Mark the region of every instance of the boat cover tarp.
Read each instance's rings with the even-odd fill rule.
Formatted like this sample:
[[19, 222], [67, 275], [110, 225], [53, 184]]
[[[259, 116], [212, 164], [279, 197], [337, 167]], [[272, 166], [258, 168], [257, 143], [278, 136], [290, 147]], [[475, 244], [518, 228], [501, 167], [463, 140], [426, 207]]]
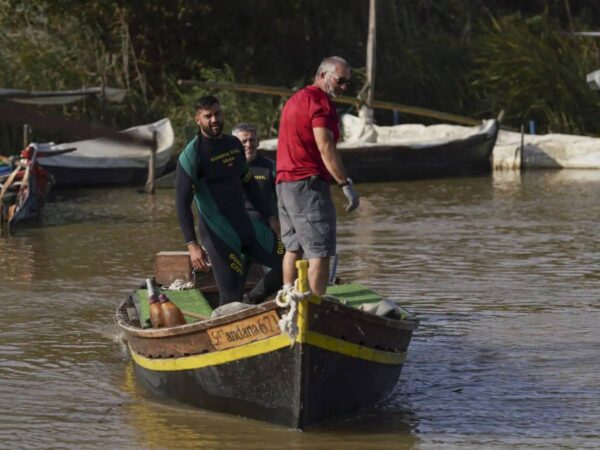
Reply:
[[[431, 125], [427, 126], [422, 124], [406, 124], [390, 126], [367, 125], [363, 119], [350, 114], [345, 114], [341, 117], [342, 133], [341, 140], [337, 147], [341, 149], [348, 148], [366, 148], [370, 146], [393, 145], [406, 145], [417, 148], [430, 146], [454, 140], [461, 140], [476, 134], [488, 133], [494, 134], [494, 120], [482, 121], [482, 125], [473, 127], [443, 124]], [[260, 148], [267, 150], [276, 150], [277, 138], [260, 142]]]
[[575, 135], [559, 134], [555, 133], [540, 135], [524, 134], [522, 137], [520, 133], [501, 130], [499, 134], [493, 152], [493, 165], [494, 169], [518, 170], [522, 168], [539, 169], [600, 169], [600, 138]]
[[[118, 143], [111, 140], [102, 138], [58, 144], [50, 143], [43, 150], [60, 151], [70, 148], [76, 148], [75, 151], [51, 157], [39, 158], [40, 165], [48, 167], [87, 168], [147, 168], [151, 148], [130, 144]], [[170, 158], [174, 141], [174, 133], [169, 119], [165, 118], [155, 123], [133, 127], [123, 131], [147, 138], [152, 138], [153, 132], [156, 129], [158, 145], [156, 156], [156, 166], [160, 167], [166, 164]]]

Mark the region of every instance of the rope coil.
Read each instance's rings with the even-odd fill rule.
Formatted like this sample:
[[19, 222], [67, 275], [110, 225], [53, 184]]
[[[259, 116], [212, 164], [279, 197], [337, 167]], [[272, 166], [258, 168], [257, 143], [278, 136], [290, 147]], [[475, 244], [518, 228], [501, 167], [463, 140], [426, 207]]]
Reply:
[[291, 341], [290, 347], [294, 346], [296, 337], [298, 333], [298, 329], [296, 321], [297, 313], [297, 306], [299, 302], [311, 296], [312, 292], [309, 290], [303, 293], [299, 291], [298, 278], [293, 285], [284, 285], [281, 290], [278, 291], [275, 301], [278, 306], [283, 308], [289, 306], [289, 310], [285, 315], [284, 313], [278, 323], [281, 331], [289, 336]]

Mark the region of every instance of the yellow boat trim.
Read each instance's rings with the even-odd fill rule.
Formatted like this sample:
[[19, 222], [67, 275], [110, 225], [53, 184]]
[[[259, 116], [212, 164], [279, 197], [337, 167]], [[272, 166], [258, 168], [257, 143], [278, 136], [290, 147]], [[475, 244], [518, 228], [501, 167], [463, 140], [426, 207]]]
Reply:
[[148, 358], [137, 353], [130, 347], [131, 354], [135, 362], [139, 365], [145, 368], [157, 371], [174, 371], [194, 369], [223, 364], [237, 360], [251, 357], [275, 351], [290, 346], [290, 338], [286, 335], [279, 335], [273, 337], [261, 340], [237, 347], [198, 355], [160, 359], [156, 358]]
[[[131, 355], [137, 364], [147, 369], [157, 371], [175, 371], [195, 369], [228, 363], [233, 361], [269, 353], [290, 346], [290, 338], [286, 335], [280, 335], [233, 348], [199, 355], [163, 359], [146, 357], [137, 353], [130, 347]], [[406, 353], [400, 353], [388, 352], [358, 345], [314, 332], [309, 331], [302, 342], [297, 336], [296, 343], [306, 343], [325, 350], [351, 357], [384, 364], [397, 365], [405, 361]]]
[[318, 333], [309, 331], [306, 336], [305, 342], [318, 348], [356, 358], [379, 363], [393, 365], [402, 364], [406, 358], [406, 352], [401, 353], [384, 351], [364, 346], [359, 345]]
[[[148, 358], [137, 353], [130, 347], [131, 355], [137, 364], [147, 369], [157, 371], [175, 371], [195, 369], [223, 364], [272, 352], [290, 346], [290, 338], [286, 335], [279, 335], [236, 347], [198, 355], [168, 358]], [[321, 349], [350, 357], [383, 364], [394, 365], [402, 364], [406, 358], [406, 353], [398, 353], [379, 350], [352, 343], [308, 330], [308, 302], [319, 304], [321, 300], [318, 296], [312, 295], [298, 304], [297, 321], [298, 333], [294, 342], [302, 344], [308, 344]], [[308, 292], [308, 263], [302, 259], [296, 263], [298, 270], [298, 283], [300, 292]]]

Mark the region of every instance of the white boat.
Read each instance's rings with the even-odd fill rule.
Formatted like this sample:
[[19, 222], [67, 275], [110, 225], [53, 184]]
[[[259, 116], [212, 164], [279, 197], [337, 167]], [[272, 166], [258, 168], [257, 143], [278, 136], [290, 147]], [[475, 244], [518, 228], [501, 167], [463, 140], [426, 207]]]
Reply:
[[[388, 127], [384, 126], [366, 125], [360, 118], [347, 114], [342, 117], [343, 138], [337, 145], [349, 176], [356, 182], [374, 182], [426, 178], [470, 176], [482, 175], [491, 171], [490, 158], [499, 129], [499, 122], [493, 119], [484, 121], [480, 126], [469, 127], [443, 124], [437, 125], [406, 124]], [[276, 159], [277, 139], [261, 141], [261, 154]]]
[[[77, 148], [74, 151], [49, 158], [40, 159], [40, 164], [44, 167], [54, 176], [57, 186], [93, 186], [142, 184], [146, 181], [148, 174], [148, 165], [151, 152], [151, 148], [139, 145], [120, 143], [109, 139], [102, 138], [50, 145], [51, 149], [58, 152], [68, 148]], [[171, 122], [167, 117], [154, 123], [128, 128], [123, 133], [151, 139], [156, 131], [156, 153], [155, 160], [156, 176], [163, 174], [172, 166], [171, 162], [174, 140], [174, 134]]]

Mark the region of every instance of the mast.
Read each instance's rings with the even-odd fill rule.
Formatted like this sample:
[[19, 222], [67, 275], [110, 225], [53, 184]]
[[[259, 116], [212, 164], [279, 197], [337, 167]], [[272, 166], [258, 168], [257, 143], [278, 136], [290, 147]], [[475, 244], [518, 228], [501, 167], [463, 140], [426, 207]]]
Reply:
[[375, 73], [376, 59], [375, 61], [376, 49], [376, 0], [370, 0], [369, 7], [369, 20], [367, 44], [366, 65], [367, 85], [365, 101], [365, 105], [361, 106], [359, 116], [364, 120], [367, 125], [373, 125], [373, 109], [374, 93]]

